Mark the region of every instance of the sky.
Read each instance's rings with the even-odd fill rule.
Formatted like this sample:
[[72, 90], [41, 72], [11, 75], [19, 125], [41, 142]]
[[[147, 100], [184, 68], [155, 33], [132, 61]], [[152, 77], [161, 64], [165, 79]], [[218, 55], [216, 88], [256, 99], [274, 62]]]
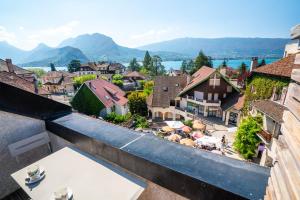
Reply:
[[44, 43], [55, 48], [64, 39], [82, 34], [99, 32], [106, 35], [112, 37], [115, 42], [121, 45], [129, 47], [136, 47], [151, 43], [183, 37], [200, 37], [205, 38], [228, 37], [257, 37], [280, 38], [289, 38], [290, 28], [300, 23], [300, 0], [0, 0], [1, 9], [0, 16], [0, 41], [5, 41], [21, 49], [29, 50], [35, 47], [40, 43]]

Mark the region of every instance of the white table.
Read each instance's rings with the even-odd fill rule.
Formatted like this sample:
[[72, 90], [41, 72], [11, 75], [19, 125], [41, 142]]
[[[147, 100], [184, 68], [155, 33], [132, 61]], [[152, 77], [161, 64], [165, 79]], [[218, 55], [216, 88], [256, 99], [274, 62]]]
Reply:
[[27, 167], [24, 168], [16, 172], [11, 175], [14, 179], [33, 200], [50, 200], [53, 195], [53, 193], [62, 187], [69, 187], [73, 192], [74, 200], [97, 200], [106, 199], [104, 200], [113, 199], [137, 199], [145, 188], [146, 184], [142, 181], [114, 167], [103, 161], [99, 163], [72, 149], [68, 148], [64, 148], [30, 165], [35, 165], [37, 164], [45, 169], [46, 177], [35, 187], [31, 190], [25, 183], [25, 178], [27, 175]]

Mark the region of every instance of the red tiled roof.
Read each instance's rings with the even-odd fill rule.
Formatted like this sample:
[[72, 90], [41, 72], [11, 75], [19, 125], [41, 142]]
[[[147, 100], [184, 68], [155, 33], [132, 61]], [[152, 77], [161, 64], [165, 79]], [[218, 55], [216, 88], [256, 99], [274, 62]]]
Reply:
[[195, 86], [199, 84], [205, 80], [212, 74], [216, 71], [214, 68], [206, 67], [208, 66], [204, 66], [202, 67], [196, 72], [192, 75], [192, 79], [193, 78], [186, 86], [182, 91], [181, 93], [183, 93], [187, 91]]
[[[20, 77], [14, 73], [10, 72], [6, 72], [2, 71], [4, 72], [0, 72], [0, 82], [2, 82], [9, 85], [16, 87], [29, 92], [34, 93], [35, 93], [35, 88], [34, 83], [27, 80], [21, 77]], [[48, 92], [41, 88], [38, 88], [38, 94], [42, 95], [49, 94]]]
[[93, 80], [85, 82], [86, 86], [91, 89], [98, 98], [105, 106], [106, 107], [111, 107], [115, 104], [121, 105], [121, 106], [125, 105], [128, 101], [127, 98], [123, 97], [125, 96], [125, 92], [123, 91], [117, 86], [109, 82], [102, 79], [97, 79]]
[[298, 69], [300, 68], [300, 64], [295, 64], [295, 58], [296, 54], [292, 54], [280, 60], [267, 65], [262, 66], [257, 68], [258, 69], [253, 70], [254, 73], [268, 74], [271, 75], [290, 78], [291, 77], [291, 73], [293, 69]]

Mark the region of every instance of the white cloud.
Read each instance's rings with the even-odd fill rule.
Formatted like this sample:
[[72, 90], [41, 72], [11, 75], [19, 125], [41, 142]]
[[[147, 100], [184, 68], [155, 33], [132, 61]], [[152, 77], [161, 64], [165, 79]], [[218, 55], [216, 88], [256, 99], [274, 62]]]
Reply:
[[1, 26], [0, 27], [0, 41], [6, 41], [10, 43], [14, 43], [16, 39], [16, 37], [14, 33], [7, 31], [7, 29], [5, 27]]
[[61, 26], [53, 27], [36, 31], [35, 33], [28, 36], [28, 39], [32, 41], [45, 42], [50, 41], [50, 43], [52, 43], [54, 39], [55, 41], [59, 38], [61, 39], [65, 37], [71, 36], [73, 32], [74, 28], [76, 28], [79, 24], [81, 22], [75, 20]]
[[23, 31], [25, 28], [23, 26], [19, 26], [19, 30]]

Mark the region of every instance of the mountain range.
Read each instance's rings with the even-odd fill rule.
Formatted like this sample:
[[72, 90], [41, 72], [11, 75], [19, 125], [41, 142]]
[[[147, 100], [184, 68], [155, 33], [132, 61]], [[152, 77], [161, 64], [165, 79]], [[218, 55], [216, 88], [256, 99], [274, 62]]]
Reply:
[[243, 58], [255, 56], [262, 57], [282, 57], [285, 44], [289, 41], [289, 39], [279, 38], [218, 38], [214, 39], [202, 38], [181, 38], [147, 45], [136, 48], [130, 48], [119, 45], [114, 42], [112, 38], [98, 33], [86, 34], [64, 40], [56, 47], [50, 47], [44, 44], [40, 44], [35, 48], [29, 51], [25, 51], [17, 48], [5, 42], [0, 42], [0, 58], [12, 58], [13, 62], [21, 66], [49, 66], [50, 63], [54, 63], [57, 66], [66, 66], [72, 59], [78, 59], [83, 63], [89, 61], [105, 61], [128, 62], [133, 58], [137, 58], [138, 60], [142, 60], [147, 49], [151, 55], [158, 55], [164, 60], [178, 60], [194, 58], [200, 50], [203, 50], [206, 54], [215, 58]]
[[208, 55], [214, 58], [246, 58], [255, 56], [262, 57], [273, 57], [275, 58], [282, 57], [285, 45], [288, 43], [289, 39], [281, 38], [210, 38], [181, 38], [177, 39], [155, 43], [139, 47], [139, 49], [153, 51], [167, 51], [180, 53], [189, 56], [194, 57], [198, 54], [200, 49], [204, 51], [206, 55]]

